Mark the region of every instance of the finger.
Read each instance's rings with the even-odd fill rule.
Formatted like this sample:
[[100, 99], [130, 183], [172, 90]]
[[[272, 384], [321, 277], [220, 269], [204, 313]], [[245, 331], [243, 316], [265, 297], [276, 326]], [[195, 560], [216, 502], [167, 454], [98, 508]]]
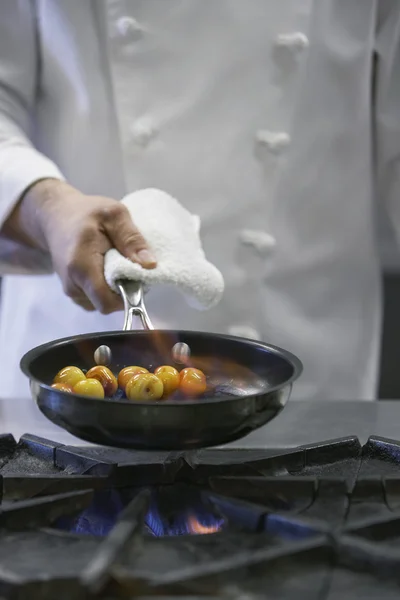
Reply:
[[77, 280], [84, 293], [95, 309], [103, 314], [109, 314], [123, 309], [123, 302], [121, 297], [110, 289], [104, 278], [103, 272], [104, 268], [104, 257], [100, 254], [94, 254], [91, 259], [90, 263], [86, 262], [82, 263], [80, 272], [77, 276]]
[[85, 296], [82, 296], [78, 297], [72, 297], [73, 302], [85, 310], [85, 311], [92, 312], [96, 310], [94, 306], [89, 299]]
[[85, 297], [87, 300], [95, 309], [103, 314], [107, 314], [118, 311], [123, 310], [123, 302], [121, 297], [110, 289], [104, 278], [104, 255], [106, 250], [111, 248], [108, 238], [98, 230], [97, 234], [98, 238], [103, 239], [103, 243], [99, 244], [97, 239], [97, 247], [93, 247], [93, 243], [84, 243], [69, 262], [67, 269], [67, 283], [64, 288], [68, 296], [72, 297], [78, 304], [82, 303], [78, 300]]
[[74, 303], [78, 305], [82, 308], [87, 311], [94, 311], [95, 308], [83, 291], [80, 286], [76, 285], [72, 279], [68, 279], [64, 286], [64, 292]]
[[107, 284], [91, 280], [86, 283], [85, 292], [97, 311], [103, 314], [111, 314], [111, 313], [123, 310], [123, 303], [121, 297], [108, 288]]
[[140, 232], [134, 224], [128, 211], [124, 205], [120, 203], [116, 203], [114, 207], [109, 208], [102, 210], [102, 225], [113, 246], [124, 256], [130, 260], [138, 263], [143, 267], [147, 269], [152, 269], [156, 267], [157, 263], [146, 241]]

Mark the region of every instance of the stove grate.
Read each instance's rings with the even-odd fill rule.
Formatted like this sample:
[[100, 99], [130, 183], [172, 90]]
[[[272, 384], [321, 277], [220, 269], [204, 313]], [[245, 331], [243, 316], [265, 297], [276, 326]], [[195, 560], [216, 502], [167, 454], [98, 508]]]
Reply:
[[109, 448], [65, 446], [27, 434], [17, 442], [11, 435], [0, 436], [0, 598], [59, 600], [142, 598], [220, 598], [250, 600], [275, 598], [333, 600], [360, 597], [387, 599], [398, 598], [400, 587], [400, 443], [372, 436], [363, 448], [355, 436], [300, 447], [291, 451], [219, 449], [184, 452], [133, 452]]

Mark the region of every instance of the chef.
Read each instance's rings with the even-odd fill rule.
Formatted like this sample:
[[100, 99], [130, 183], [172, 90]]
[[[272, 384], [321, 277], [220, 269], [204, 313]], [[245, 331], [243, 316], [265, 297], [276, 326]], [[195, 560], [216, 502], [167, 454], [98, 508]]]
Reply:
[[207, 313], [197, 313], [172, 292], [156, 288], [149, 293], [147, 307], [157, 327], [210, 330], [258, 338], [287, 348], [300, 356], [306, 369], [293, 395], [298, 399], [374, 399], [376, 391], [381, 319], [380, 271], [374, 225], [374, 198], [399, 217], [400, 92], [393, 69], [400, 67], [399, 47], [400, 4], [390, 0], [221, 0], [206, 2], [197, 0], [11, 0], [0, 3], [0, 261], [3, 280], [0, 331], [1, 396], [14, 400], [28, 393], [28, 384], [18, 367], [21, 355], [31, 347], [62, 336], [121, 328], [120, 299], [107, 288], [103, 275], [104, 252], [114, 245], [126, 256], [151, 270], [156, 262], [143, 238], [118, 201], [127, 193], [152, 187], [167, 191], [200, 218], [205, 254], [224, 273], [226, 288], [221, 304]]

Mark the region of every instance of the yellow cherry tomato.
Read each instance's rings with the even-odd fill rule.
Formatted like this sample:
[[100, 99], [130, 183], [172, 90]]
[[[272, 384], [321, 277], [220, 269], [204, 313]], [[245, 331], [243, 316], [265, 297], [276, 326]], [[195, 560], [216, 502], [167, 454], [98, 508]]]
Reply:
[[87, 379], [95, 379], [99, 381], [103, 387], [105, 395], [110, 397], [114, 395], [118, 389], [118, 385], [116, 377], [108, 367], [102, 365], [98, 365], [93, 367], [88, 371], [86, 375]]
[[60, 383], [65, 384], [72, 388], [76, 385], [75, 384], [86, 379], [86, 377], [82, 370], [75, 366], [67, 366], [60, 370], [54, 379], [54, 383]]
[[78, 382], [73, 388], [73, 393], [83, 396], [87, 396], [99, 399], [103, 399], [105, 395], [103, 387], [101, 383], [96, 379], [86, 379]]
[[165, 365], [157, 368], [153, 373], [162, 381], [164, 388], [164, 396], [168, 396], [174, 392], [179, 388], [180, 380], [180, 375], [177, 369], [171, 366]]
[[138, 374], [132, 377], [128, 382], [126, 386], [125, 392], [128, 399], [134, 401], [147, 401], [158, 400], [162, 398], [164, 391], [164, 387], [162, 381], [156, 375], [149, 373], [145, 373], [141, 374]]
[[180, 383], [179, 387], [181, 392], [188, 396], [198, 396], [202, 394], [206, 391], [207, 387], [206, 376], [201, 370], [193, 368], [186, 368], [181, 371], [180, 376]]
[[68, 393], [72, 393], [72, 388], [69, 386], [63, 383], [53, 383], [51, 387], [60, 391], [66, 392]]
[[138, 366], [127, 366], [120, 371], [118, 375], [118, 385], [121, 389], [125, 391], [128, 381], [134, 376], [138, 374], [144, 374], [148, 373], [148, 370], [142, 367]]

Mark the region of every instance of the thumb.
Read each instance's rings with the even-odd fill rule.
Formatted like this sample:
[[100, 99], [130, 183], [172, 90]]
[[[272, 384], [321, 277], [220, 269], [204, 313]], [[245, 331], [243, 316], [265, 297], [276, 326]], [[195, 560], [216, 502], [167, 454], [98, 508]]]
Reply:
[[152, 269], [156, 267], [157, 263], [155, 258], [151, 252], [146, 241], [131, 219], [130, 213], [123, 204], [116, 202], [112, 208], [108, 208], [103, 213], [103, 227], [112, 244], [123, 256], [147, 269]]

